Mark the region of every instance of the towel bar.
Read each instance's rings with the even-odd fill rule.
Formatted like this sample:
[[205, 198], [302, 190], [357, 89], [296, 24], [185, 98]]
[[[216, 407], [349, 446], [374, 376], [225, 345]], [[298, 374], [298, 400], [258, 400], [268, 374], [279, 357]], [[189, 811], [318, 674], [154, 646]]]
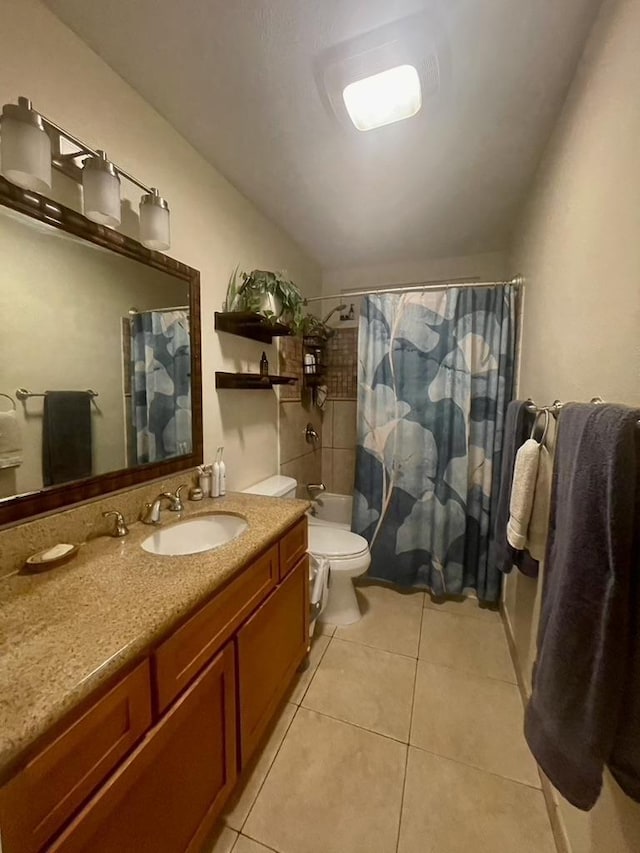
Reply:
[[[39, 393], [31, 392], [24, 388], [20, 388], [15, 391], [17, 399], [23, 401], [32, 397], [45, 397], [47, 392]], [[87, 389], [84, 393], [88, 394], [91, 398], [95, 398], [100, 395], [92, 389]], [[9, 396], [7, 395], [1, 395], [4, 396]]]

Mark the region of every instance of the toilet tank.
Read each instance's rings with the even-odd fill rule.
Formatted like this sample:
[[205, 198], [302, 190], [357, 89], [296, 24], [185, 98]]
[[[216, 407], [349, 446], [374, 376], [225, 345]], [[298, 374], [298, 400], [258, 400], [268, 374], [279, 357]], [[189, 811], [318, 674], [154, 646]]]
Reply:
[[281, 475], [274, 475], [263, 480], [243, 490], [245, 493], [276, 497], [291, 498], [296, 498], [297, 482], [294, 478]]

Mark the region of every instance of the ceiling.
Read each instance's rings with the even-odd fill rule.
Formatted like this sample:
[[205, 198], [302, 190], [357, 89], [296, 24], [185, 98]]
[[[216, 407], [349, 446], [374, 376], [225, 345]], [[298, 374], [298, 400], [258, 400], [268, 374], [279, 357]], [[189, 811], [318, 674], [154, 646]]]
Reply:
[[[503, 250], [561, 106], [600, 0], [298, 0], [100, 0], [45, 0], [46, 4], [127, 81], [243, 193], [327, 268]], [[416, 118], [361, 134], [338, 120], [323, 97], [316, 78], [325, 56], [339, 44], [418, 12], [428, 16], [409, 21], [408, 32], [436, 40], [442, 71], [439, 92], [426, 98]]]

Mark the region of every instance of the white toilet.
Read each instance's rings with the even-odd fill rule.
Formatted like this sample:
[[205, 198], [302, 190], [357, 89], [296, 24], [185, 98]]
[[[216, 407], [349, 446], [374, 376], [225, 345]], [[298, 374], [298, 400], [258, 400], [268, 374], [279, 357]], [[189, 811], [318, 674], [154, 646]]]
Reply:
[[[327, 603], [321, 610], [321, 621], [335, 625], [347, 625], [355, 623], [361, 618], [361, 614], [353, 585], [353, 578], [360, 576], [369, 568], [371, 557], [367, 541], [361, 536], [325, 522], [321, 524], [314, 523], [314, 517], [309, 515], [309, 553], [318, 559], [326, 558], [330, 563], [329, 593]], [[285, 498], [295, 498], [297, 483], [295, 479], [276, 474], [244, 490], [248, 493]]]

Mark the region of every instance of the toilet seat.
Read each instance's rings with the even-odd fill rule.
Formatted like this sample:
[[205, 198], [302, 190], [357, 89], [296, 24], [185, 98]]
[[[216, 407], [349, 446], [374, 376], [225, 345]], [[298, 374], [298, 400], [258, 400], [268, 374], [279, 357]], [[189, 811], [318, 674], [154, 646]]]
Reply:
[[370, 550], [365, 538], [352, 532], [332, 527], [309, 525], [309, 552], [329, 558], [331, 562], [365, 556]]

